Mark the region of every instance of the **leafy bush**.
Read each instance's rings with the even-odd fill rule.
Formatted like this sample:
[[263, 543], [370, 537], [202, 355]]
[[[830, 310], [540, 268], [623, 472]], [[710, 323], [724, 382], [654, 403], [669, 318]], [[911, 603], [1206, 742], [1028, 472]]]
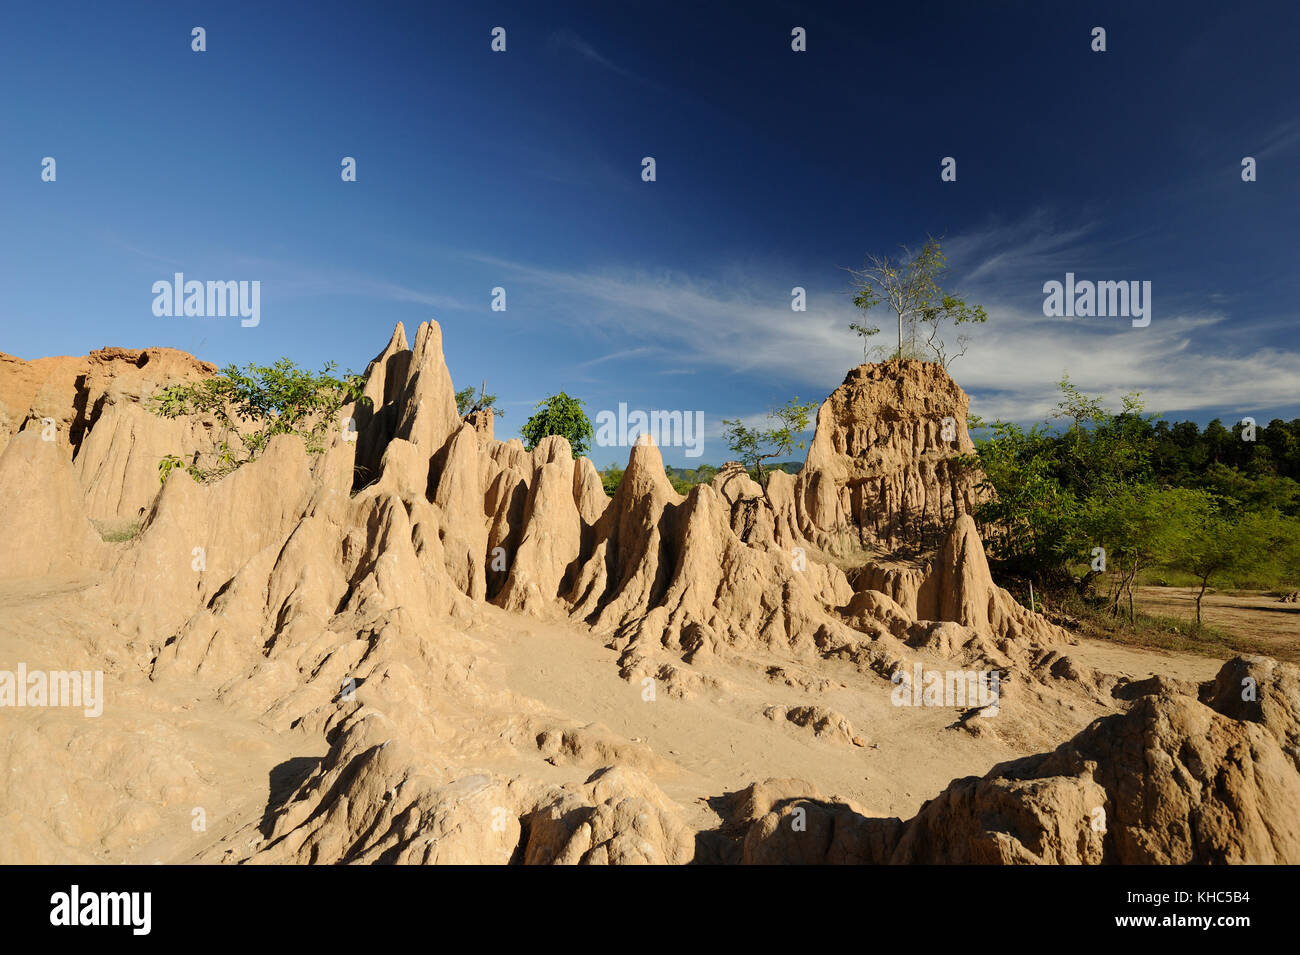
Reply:
[[155, 395], [150, 409], [160, 417], [171, 418], [189, 414], [211, 414], [224, 425], [222, 443], [207, 461], [195, 460], [188, 464], [172, 453], [161, 458], [158, 472], [163, 483], [174, 468], [183, 467], [197, 481], [204, 483], [216, 481], [257, 457], [277, 434], [295, 434], [303, 438], [310, 453], [321, 453], [326, 448], [325, 435], [340, 424], [334, 419], [343, 404], [363, 400], [364, 376], [349, 372], [337, 378], [333, 361], [326, 364], [318, 374], [298, 368], [289, 358], [281, 358], [272, 365], [226, 366], [218, 376], [191, 383], [172, 385]]
[[602, 484], [604, 490], [607, 495], [611, 497], [615, 494], [626, 470], [612, 461], [601, 474]]

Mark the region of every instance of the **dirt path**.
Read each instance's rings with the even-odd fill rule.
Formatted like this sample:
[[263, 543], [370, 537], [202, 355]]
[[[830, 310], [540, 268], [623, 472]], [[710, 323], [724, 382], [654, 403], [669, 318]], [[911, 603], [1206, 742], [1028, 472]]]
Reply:
[[1154, 675], [1164, 676], [1198, 683], [1213, 678], [1221, 666], [1222, 661], [1200, 654], [1135, 647], [1109, 641], [1080, 637], [1077, 645], [1068, 651], [1068, 655], [1096, 670], [1127, 677], [1134, 681], [1140, 681]]

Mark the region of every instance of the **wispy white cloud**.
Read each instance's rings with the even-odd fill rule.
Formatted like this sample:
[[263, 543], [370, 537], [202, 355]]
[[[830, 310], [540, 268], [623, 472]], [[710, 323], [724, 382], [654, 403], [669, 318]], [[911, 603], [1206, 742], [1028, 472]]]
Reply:
[[1006, 282], [1008, 278], [1056, 274], [1092, 255], [1100, 224], [1096, 219], [1074, 217], [1064, 225], [1053, 212], [1045, 208], [1038, 208], [1014, 222], [994, 221], [982, 228], [942, 238], [944, 253], [964, 291], [983, 290]]
[[[1038, 209], [1017, 222], [996, 224], [947, 239], [944, 244], [956, 288], [988, 309], [989, 323], [970, 332], [970, 350], [951, 370], [972, 397], [972, 410], [988, 419], [1041, 420], [1054, 409], [1059, 396], [1056, 384], [1066, 372], [1083, 391], [1106, 394], [1115, 404], [1124, 392], [1140, 391], [1148, 409], [1192, 412], [1205, 409], [1245, 415], [1253, 409], [1293, 405], [1300, 401], [1300, 350], [1262, 343], [1264, 334], [1237, 334], [1230, 309], [1234, 296], [1208, 292], [1199, 308], [1162, 298], [1158, 282], [1154, 290], [1151, 326], [1135, 329], [1126, 318], [1048, 318], [1041, 313], [1041, 283], [1107, 259], [1111, 244], [1101, 240], [1096, 220], [1062, 221], [1049, 210]], [[1132, 275], [1111, 275], [1112, 279], [1133, 279]], [[1036, 306], [1026, 306], [1026, 299], [1036, 299]]]
[[584, 59], [622, 77], [648, 87], [661, 88], [655, 81], [622, 66], [599, 52], [586, 40], [572, 29], [565, 27], [553, 32], [548, 39], [550, 46], [558, 50], [575, 52]]
[[1283, 154], [1300, 145], [1300, 121], [1294, 118], [1283, 122], [1274, 127], [1264, 138], [1264, 145], [1256, 151], [1256, 159], [1262, 159], [1271, 158], [1279, 154]]
[[636, 358], [656, 353], [659, 349], [648, 346], [642, 346], [633, 348], [624, 349], [606, 354], [593, 359], [583, 361], [574, 367], [581, 368], [587, 368], [613, 361], [621, 361], [632, 358]]
[[1208, 331], [1229, 328], [1232, 320], [1223, 313], [1156, 315], [1148, 328], [1134, 328], [1124, 319], [1050, 319], [1039, 314], [993, 307], [988, 324], [973, 336], [969, 353], [952, 367], [953, 374], [972, 395], [972, 411], [990, 420], [996, 418], [1020, 421], [1041, 421], [1054, 409], [1059, 396], [1056, 384], [1064, 373], [1085, 392], [1104, 395], [1114, 406], [1123, 392], [1140, 391], [1149, 411], [1213, 409], [1225, 414], [1248, 414], [1254, 409], [1294, 405], [1300, 395], [1300, 352], [1271, 346], [1253, 347], [1248, 343], [1231, 353], [1199, 344]]
[[[1300, 399], [1300, 349], [1255, 335], [1234, 335], [1233, 318], [1225, 303], [1206, 300], [1200, 309], [1162, 300], [1157, 287], [1150, 326], [1134, 329], [1126, 318], [1061, 319], [1041, 314], [1041, 282], [1097, 260], [1104, 250], [1091, 220], [1057, 226], [1048, 211], [1037, 211], [1021, 222], [994, 224], [984, 230], [949, 236], [944, 239], [954, 287], [986, 307], [990, 321], [971, 330], [969, 351], [952, 365], [952, 374], [972, 396], [972, 410], [982, 416], [1027, 422], [1044, 419], [1056, 406], [1058, 380], [1067, 372], [1078, 387], [1116, 401], [1123, 392], [1140, 391], [1150, 410], [1192, 412], [1204, 409], [1227, 415], [1295, 405]], [[590, 368], [616, 356], [659, 352], [675, 374], [705, 367], [782, 378], [818, 398], [840, 383], [848, 366], [862, 359], [861, 343], [847, 326], [861, 317], [843, 288], [809, 288], [807, 312], [791, 311], [789, 287], [807, 284], [791, 269], [788, 286], [773, 279], [774, 268], [757, 275], [728, 271], [726, 281], [672, 272], [616, 271], [566, 271], [475, 255], [555, 301], [555, 312], [583, 330], [610, 336], [627, 347], [587, 363]]]
[[257, 272], [252, 277], [261, 279], [268, 288], [264, 290], [283, 298], [296, 298], [320, 296], [354, 296], [385, 301], [412, 303], [439, 310], [483, 311], [485, 304], [472, 305], [453, 297], [372, 276], [340, 270], [323, 270], [298, 266], [268, 259], [244, 257], [238, 260], [239, 264]]
[[[810, 295], [807, 312], [792, 312], [789, 288], [760, 291], [760, 285], [770, 287], [768, 279], [758, 284], [720, 282], [675, 272], [588, 273], [549, 269], [483, 256], [473, 256], [476, 260], [495, 266], [553, 296], [558, 307], [573, 323], [606, 333], [616, 332], [630, 341], [650, 340], [675, 367], [709, 365], [753, 372], [783, 369], [791, 378], [823, 384], [842, 380], [846, 363], [861, 351], [847, 327], [856, 312], [843, 294]], [[800, 283], [792, 272], [791, 287]]]

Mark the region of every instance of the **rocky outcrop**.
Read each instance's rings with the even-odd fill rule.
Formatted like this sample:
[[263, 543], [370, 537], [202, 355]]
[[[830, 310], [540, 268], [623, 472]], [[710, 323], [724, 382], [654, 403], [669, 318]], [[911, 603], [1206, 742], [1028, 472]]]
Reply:
[[1201, 864], [1249, 863], [1294, 864], [1300, 860], [1300, 820], [1292, 810], [1300, 796], [1300, 775], [1273, 738], [1260, 727], [1224, 716], [1190, 698], [1166, 693], [1141, 698], [1129, 713], [1104, 718], [1055, 752], [1000, 767], [982, 780], [959, 780], [911, 822], [889, 860], [896, 863]]
[[77, 476], [86, 494], [86, 507], [91, 519], [113, 523], [138, 521], [160, 489], [158, 463], [165, 454], [190, 455], [211, 451], [217, 442], [215, 419], [197, 416], [169, 421], [149, 412], [148, 401], [164, 388], [214, 375], [217, 367], [172, 348], [123, 349], [106, 347], [81, 358], [66, 357], [44, 358], [30, 362], [0, 353], [0, 447], [25, 426], [49, 432], [69, 456], [74, 456]]
[[360, 488], [370, 483], [377, 477], [384, 452], [395, 435], [399, 410], [398, 400], [404, 391], [409, 371], [411, 355], [402, 323], [398, 323], [387, 345], [367, 366], [365, 371], [366, 381], [363, 391], [363, 400], [346, 409], [354, 420], [356, 439], [354, 487]]
[[124, 402], [141, 402], [169, 385], [205, 378], [216, 373], [216, 366], [172, 348], [149, 348], [138, 350], [112, 347], [97, 350], [84, 357], [50, 357], [28, 361], [0, 352], [0, 442], [0, 447], [25, 426], [52, 419], [61, 444], [75, 451], [107, 406]]
[[797, 488], [799, 527], [806, 537], [830, 551], [858, 546], [915, 552], [935, 548], [956, 518], [972, 511], [978, 499], [978, 474], [960, 459], [975, 451], [967, 429], [969, 399], [939, 365], [912, 359], [857, 366], [819, 408], [815, 433]]
[[396, 436], [408, 441], [430, 456], [438, 452], [449, 437], [461, 424], [457, 409], [452, 382], [443, 356], [441, 330], [436, 322], [421, 323], [409, 362], [409, 367], [400, 396], [396, 401], [397, 413]]
[[[373, 489], [368, 521], [385, 512], [383, 493], [401, 499], [423, 560], [437, 554], [436, 586], [528, 615], [573, 617], [607, 636], [621, 652], [624, 676], [671, 673], [681, 687], [699, 679], [684, 670], [720, 654], [847, 655], [884, 674], [898, 665], [901, 638], [915, 621], [949, 621], [996, 640], [1053, 641], [1060, 633], [993, 585], [964, 492], [949, 500], [913, 477], [937, 474], [971, 446], [964, 428], [966, 397], [936, 366], [910, 362], [856, 368], [823, 405], [806, 467], [797, 478], [777, 471], [763, 489], [735, 462], [685, 497], [672, 490], [656, 447], [634, 446], [619, 491], [609, 500], [589, 459], [574, 460], [564, 439], [550, 437], [529, 453], [516, 441], [495, 441], [489, 414], [460, 420], [436, 322], [424, 323], [410, 349], [402, 325], [368, 366], [364, 400], [346, 410], [353, 422], [330, 459], [350, 455], [351, 490]], [[178, 472], [154, 499], [156, 460], [170, 449], [203, 443], [209, 424], [192, 416], [168, 421], [149, 416], [137, 403], [105, 401], [81, 443], [76, 465], [94, 516], [143, 516], [144, 531], [117, 564], [111, 589], [118, 606], [131, 608], [122, 624], [156, 645], [227, 586], [245, 563], [288, 539], [312, 499], [315, 463], [304, 453], [282, 449], [211, 487], [199, 488]], [[945, 527], [934, 550], [893, 566], [863, 547], [895, 540], [872, 520], [894, 506]], [[857, 563], [827, 558], [828, 529], [843, 528], [847, 519], [854, 529]], [[104, 396], [147, 390], [127, 374], [128, 385], [94, 385]], [[184, 369], [145, 352], [134, 353], [142, 367]], [[166, 599], [139, 604], [133, 598], [149, 587]]]
[[105, 586], [106, 600], [123, 630], [161, 644], [196, 610], [226, 586], [243, 565], [260, 552], [272, 548], [278, 552], [303, 514], [313, 490], [308, 456], [300, 438], [282, 434], [274, 438], [260, 457], [211, 486], [197, 485], [183, 469], [174, 470], [146, 516], [141, 533], [119, 557]]
[[1201, 700], [1217, 711], [1235, 719], [1258, 724], [1271, 735], [1300, 772], [1300, 668], [1261, 656], [1245, 656], [1232, 659], [1222, 668], [1214, 681], [1203, 686], [1200, 691]]
[[86, 506], [92, 519], [110, 522], [123, 522], [141, 519], [161, 489], [159, 463], [166, 455], [175, 454], [186, 460], [213, 452], [220, 442], [218, 425], [211, 417], [198, 415], [172, 419], [158, 418], [137, 401], [108, 399], [102, 407], [93, 427], [85, 434], [75, 460], [78, 477], [86, 492]]
[[18, 434], [0, 453], [0, 525], [5, 533], [4, 548], [0, 548], [0, 579], [40, 578], [48, 575], [81, 574], [98, 569], [107, 556], [107, 549], [88, 518], [72, 463], [56, 441], [43, 439], [39, 429], [28, 429]]
[[[807, 783], [775, 780], [753, 788], [733, 803], [725, 828], [740, 842], [743, 862], [801, 861], [806, 863], [931, 864], [1296, 864], [1300, 859], [1300, 774], [1285, 740], [1293, 740], [1296, 666], [1240, 657], [1228, 662], [1203, 692], [1212, 707], [1162, 685], [1138, 699], [1129, 712], [1100, 719], [1058, 749], [995, 767], [986, 777], [958, 779], [910, 820], [874, 818], [849, 803], [828, 800]], [[1238, 678], [1248, 671], [1263, 679], [1257, 690], [1278, 703], [1270, 722], [1233, 718], [1240, 709]]]

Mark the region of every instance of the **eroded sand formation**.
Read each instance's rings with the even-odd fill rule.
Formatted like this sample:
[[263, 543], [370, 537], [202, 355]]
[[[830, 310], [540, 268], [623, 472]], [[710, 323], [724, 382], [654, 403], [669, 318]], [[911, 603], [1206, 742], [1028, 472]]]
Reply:
[[[735, 467], [683, 497], [672, 490], [655, 446], [634, 446], [618, 493], [608, 499], [593, 464], [553, 437], [532, 450], [494, 439], [491, 413], [460, 420], [436, 322], [408, 341], [401, 325], [367, 370], [370, 405], [348, 408], [358, 432], [314, 456], [293, 436], [276, 437], [261, 457], [215, 484], [200, 487], [179, 469], [158, 490], [157, 459], [211, 449], [215, 424], [195, 417], [161, 421], [141, 405], [160, 386], [216, 371], [180, 352], [107, 350], [45, 369], [4, 356], [0, 515], [9, 546], [0, 557], [1, 669], [103, 670], [103, 715], [56, 707], [0, 708], [0, 861], [543, 863], [830, 862], [1300, 862], [1300, 673], [1266, 657], [1214, 662], [1084, 645], [994, 585], [971, 511], [978, 496], [962, 390], [935, 366], [912, 362], [857, 367], [821, 407], [804, 471], [774, 474], [765, 490]], [[996, 675], [997, 696], [921, 706], [894, 705], [916, 669]], [[91, 520], [142, 523], [134, 540], [105, 544]], [[57, 440], [43, 440], [43, 418], [56, 421]]]

